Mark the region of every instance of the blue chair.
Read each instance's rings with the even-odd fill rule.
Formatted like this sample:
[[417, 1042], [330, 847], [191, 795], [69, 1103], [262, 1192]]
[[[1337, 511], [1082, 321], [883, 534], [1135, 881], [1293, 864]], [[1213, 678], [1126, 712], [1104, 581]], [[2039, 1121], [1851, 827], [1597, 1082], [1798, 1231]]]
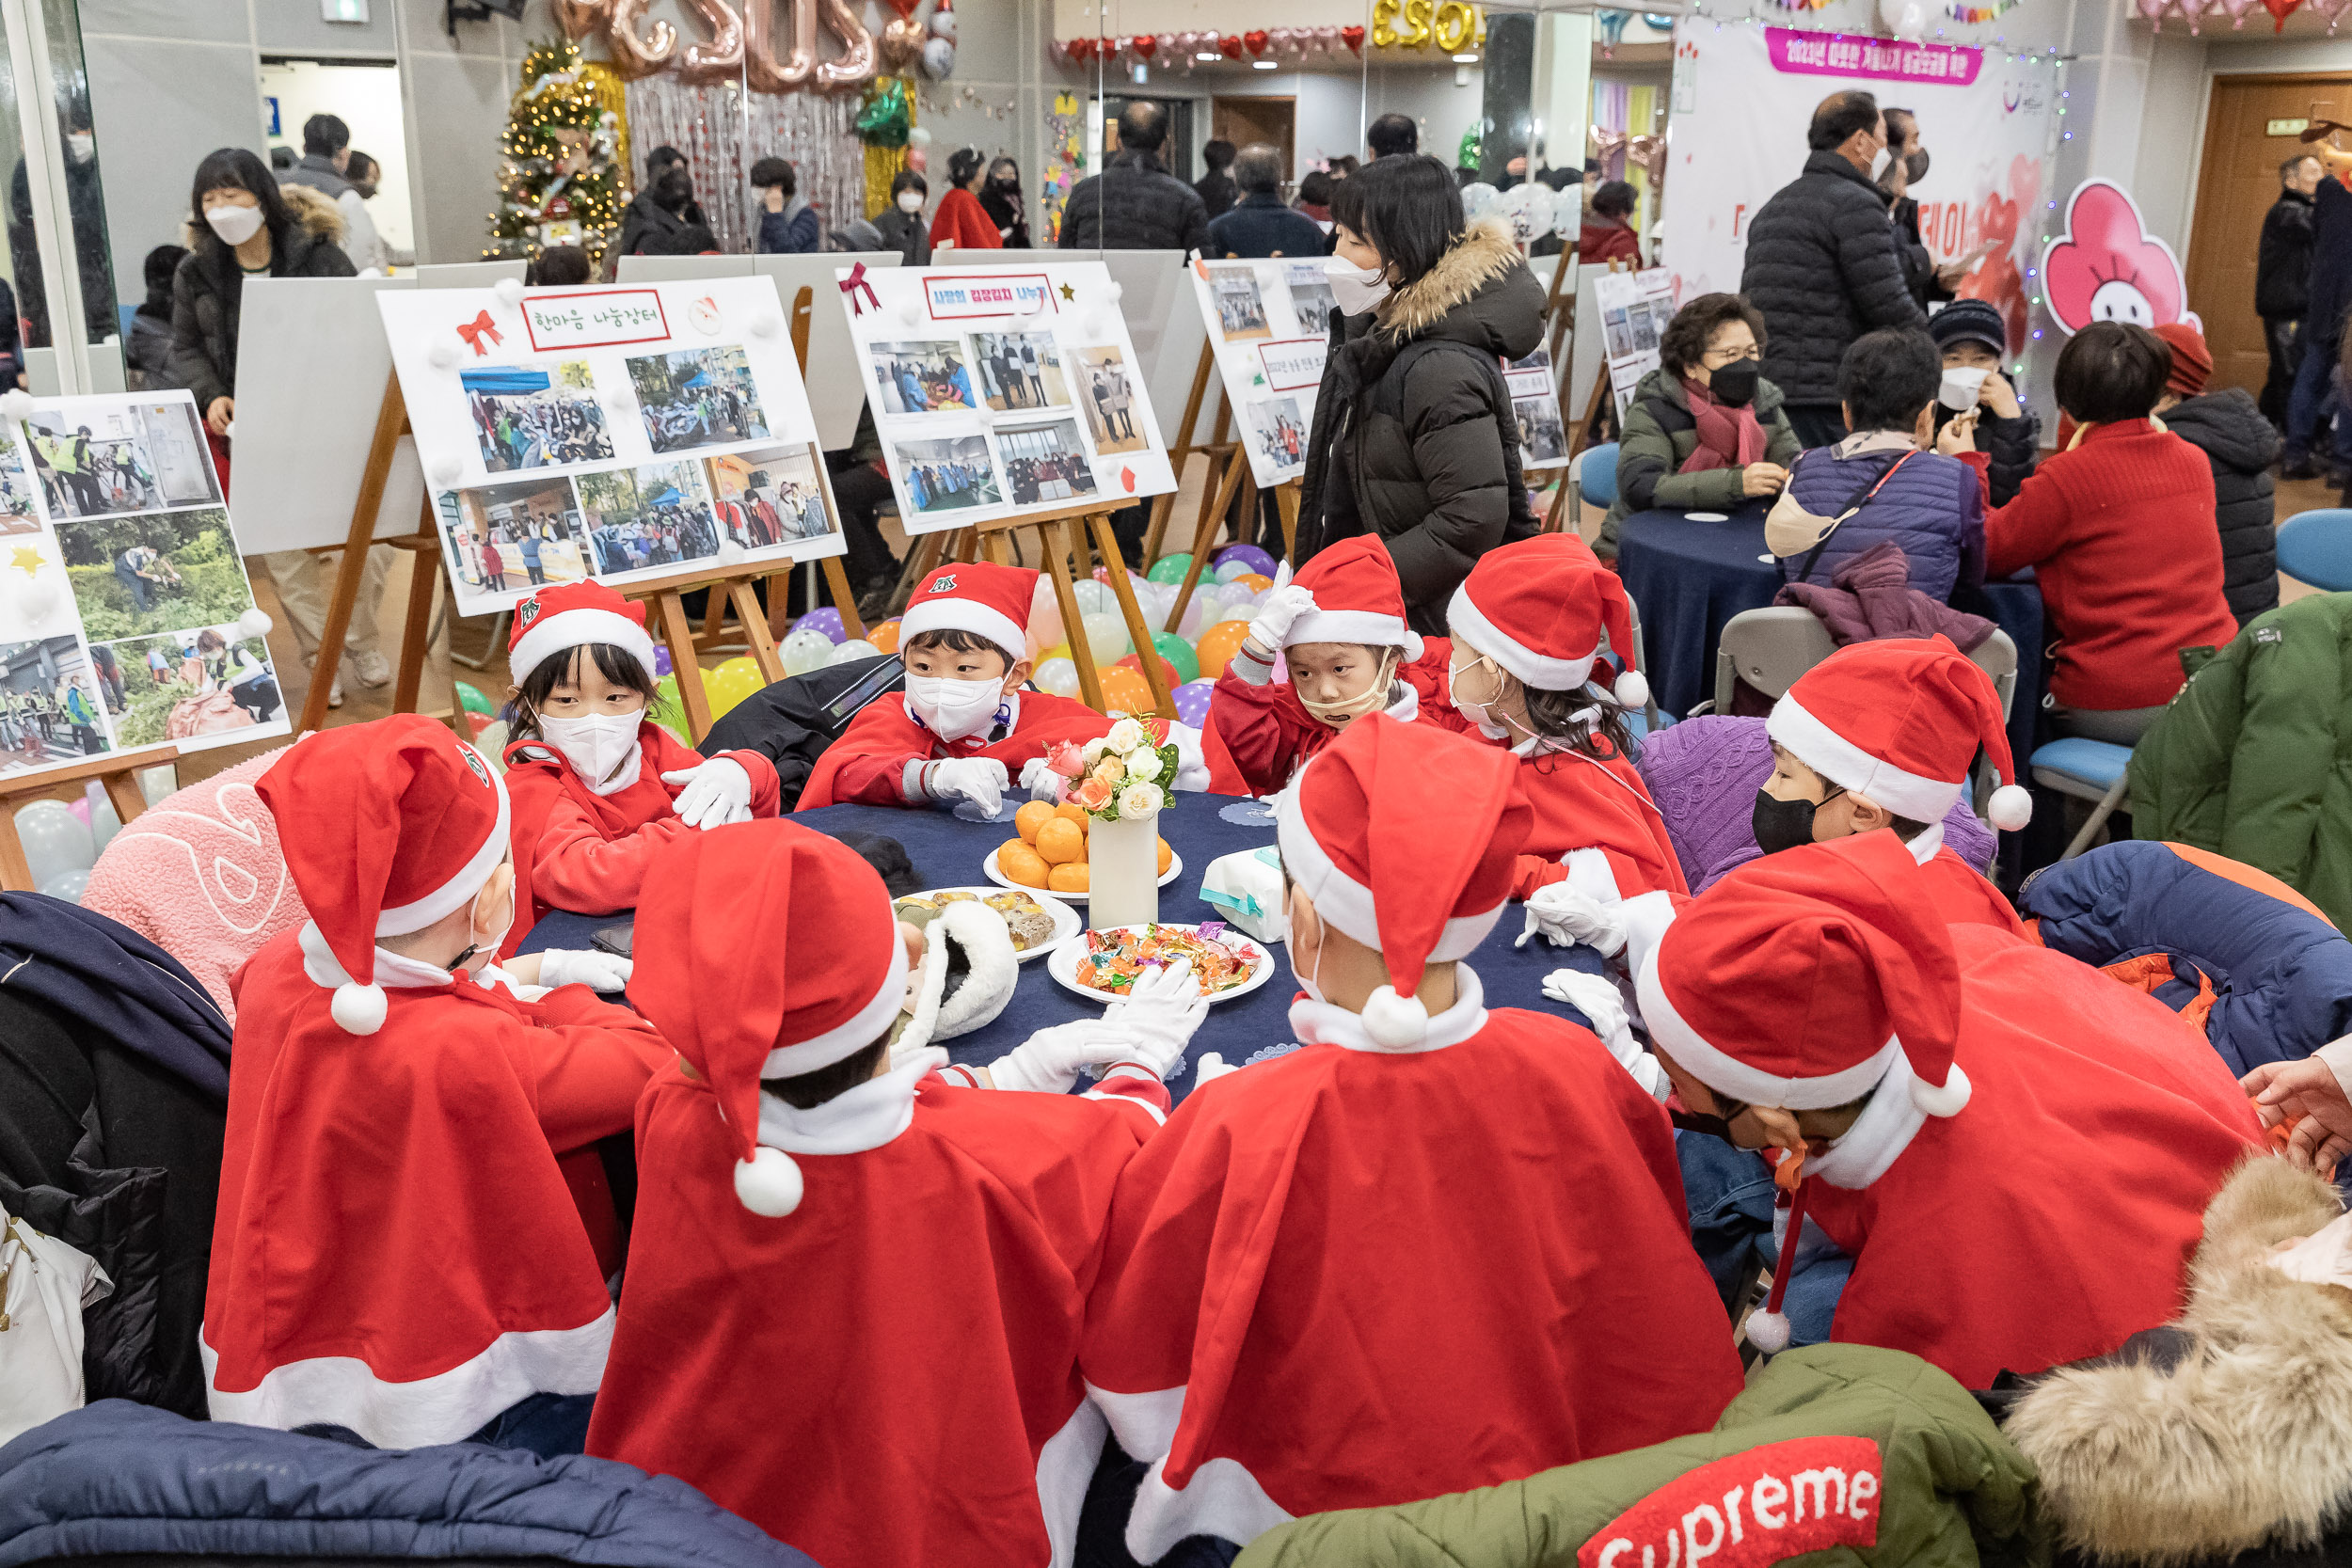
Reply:
[[1617, 499], [1616, 472], [1619, 445], [1613, 442], [1586, 449], [1571, 461], [1569, 479], [1585, 503], [1605, 508], [1613, 506]]
[[134, 305], [119, 305], [119, 333], [121, 341], [127, 344], [130, 337], [137, 307]]
[[2033, 782], [2064, 795], [2094, 802], [2093, 811], [2058, 859], [2071, 860], [2083, 853], [2113, 812], [2125, 807], [2129, 789], [2128, 768], [2133, 752], [2129, 747], [2072, 736], [2046, 744], [2034, 751], [2027, 766]]
[[2277, 568], [2293, 578], [2328, 592], [2352, 591], [2352, 509], [2320, 509], [2298, 514], [2279, 526], [2277, 533]]

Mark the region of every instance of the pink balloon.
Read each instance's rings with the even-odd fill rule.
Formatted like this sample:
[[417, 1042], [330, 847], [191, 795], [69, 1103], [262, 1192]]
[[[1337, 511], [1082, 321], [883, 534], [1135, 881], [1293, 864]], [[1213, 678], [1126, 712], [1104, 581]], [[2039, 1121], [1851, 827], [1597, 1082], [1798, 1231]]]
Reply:
[[2309, 0], [2310, 5], [2328, 20], [2328, 33], [2333, 34], [2339, 22], [2347, 8], [2352, 8], [2352, 0]]
[[2135, 8], [2141, 17], [2150, 22], [2153, 30], [2160, 32], [2162, 15], [2171, 3], [2171, 0], [2134, 0]]
[[2230, 16], [2233, 28], [2242, 28], [2247, 16], [2260, 7], [2260, 0], [2217, 0], [2218, 8]]
[[91, 809], [89, 800], [86, 798], [72, 800], [68, 805], [69, 811], [78, 818], [86, 828], [89, 825]]

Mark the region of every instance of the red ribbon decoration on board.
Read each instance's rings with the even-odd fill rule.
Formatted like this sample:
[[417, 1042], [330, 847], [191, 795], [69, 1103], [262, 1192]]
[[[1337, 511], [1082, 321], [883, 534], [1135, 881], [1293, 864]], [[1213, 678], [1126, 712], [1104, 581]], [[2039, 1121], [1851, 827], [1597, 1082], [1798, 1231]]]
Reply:
[[[862, 315], [867, 303], [871, 303], [876, 309], [880, 309], [879, 296], [866, 276], [866, 270], [865, 262], [854, 263], [849, 277], [838, 284], [839, 291], [850, 296], [854, 315]], [[858, 297], [861, 292], [864, 296], [863, 300]]]
[[501, 335], [498, 331], [488, 311], [485, 309], [472, 323], [460, 325], [456, 328], [457, 333], [472, 349], [476, 356], [486, 356], [489, 351], [483, 341], [486, 338], [488, 344], [496, 345], [502, 342]]

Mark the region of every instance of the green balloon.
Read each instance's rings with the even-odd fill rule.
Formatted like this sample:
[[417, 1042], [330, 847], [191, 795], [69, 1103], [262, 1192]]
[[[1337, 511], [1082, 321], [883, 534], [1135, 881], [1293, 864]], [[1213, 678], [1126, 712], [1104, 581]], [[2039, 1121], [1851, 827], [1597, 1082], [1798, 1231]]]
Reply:
[[469, 683], [459, 681], [454, 684], [464, 711], [493, 715], [495, 709], [484, 693]]
[[1154, 634], [1152, 639], [1155, 649], [1175, 670], [1177, 682], [1181, 684], [1198, 679], [1200, 673], [1195, 649], [1177, 634], [1163, 631]]
[[1165, 557], [1154, 563], [1148, 575], [1148, 581], [1165, 584], [1181, 584], [1192, 562], [1192, 555], [1187, 552]]

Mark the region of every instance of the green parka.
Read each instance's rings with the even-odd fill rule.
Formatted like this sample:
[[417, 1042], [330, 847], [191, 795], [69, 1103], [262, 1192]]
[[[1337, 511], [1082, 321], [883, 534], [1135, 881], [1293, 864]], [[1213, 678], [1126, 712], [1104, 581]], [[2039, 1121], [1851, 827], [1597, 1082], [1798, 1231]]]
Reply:
[[[1729, 467], [1683, 475], [1679, 469], [1698, 446], [1696, 426], [1681, 377], [1661, 369], [1644, 375], [1625, 414], [1617, 465], [1617, 496], [1604, 522], [1598, 553], [1613, 559], [1620, 524], [1628, 515], [1654, 508], [1729, 512], [1744, 503], [1742, 467]], [[1758, 380], [1752, 405], [1767, 439], [1762, 460], [1788, 467], [1802, 447], [1788, 420], [1780, 389], [1769, 381]]]

